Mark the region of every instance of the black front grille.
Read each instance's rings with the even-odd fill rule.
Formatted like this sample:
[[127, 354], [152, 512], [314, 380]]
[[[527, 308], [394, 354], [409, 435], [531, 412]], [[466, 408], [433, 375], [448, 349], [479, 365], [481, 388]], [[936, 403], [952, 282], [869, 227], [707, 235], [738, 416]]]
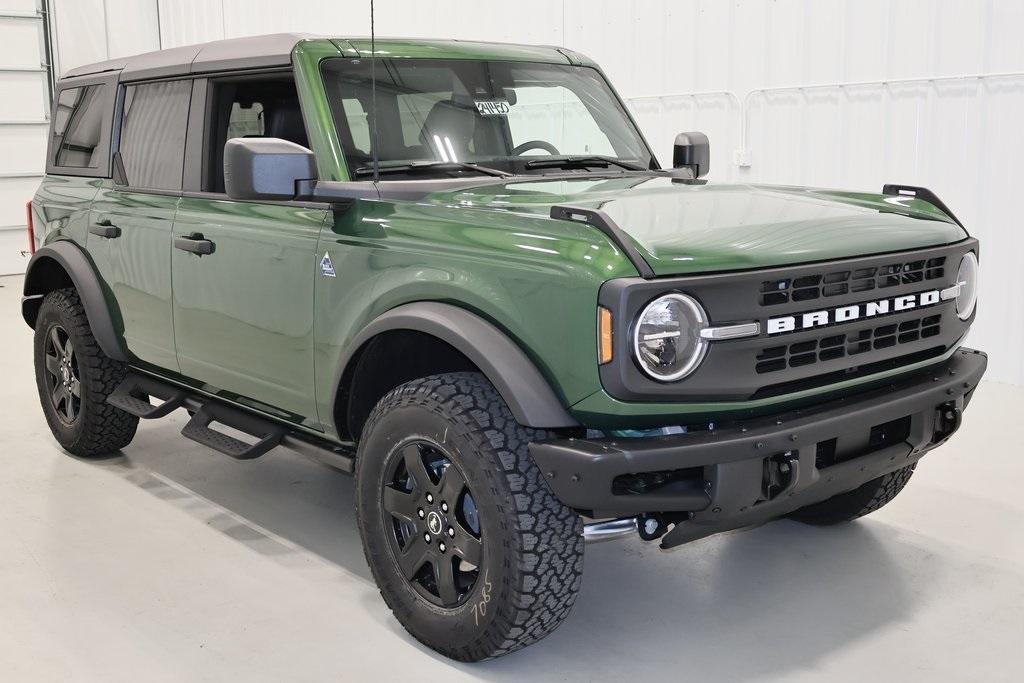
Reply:
[[793, 278], [762, 281], [760, 288], [760, 305], [769, 306], [793, 302], [812, 301], [817, 299], [864, 292], [898, 286], [919, 283], [944, 277], [946, 256], [932, 258], [823, 273], [816, 273]]
[[[935, 294], [952, 285], [961, 255], [976, 248], [976, 241], [968, 239], [962, 242], [903, 252], [843, 259], [830, 262], [654, 279], [616, 278], [603, 284], [598, 303], [615, 312], [615, 333], [618, 339], [630, 340], [634, 322], [647, 303], [668, 292], [683, 292], [695, 298], [707, 312], [711, 326], [758, 322], [762, 331], [756, 336], [709, 342], [706, 356], [697, 369], [682, 381], [660, 383], [644, 375], [628, 349], [599, 369], [602, 385], [616, 399], [628, 401], [695, 401], [703, 403], [756, 400], [808, 391], [913, 366], [941, 357], [961, 340], [971, 324], [956, 316], [953, 299], [936, 299]], [[793, 316], [795, 330], [771, 333], [770, 319]], [[828, 311], [827, 322], [804, 327], [804, 316]], [[838, 321], [836, 311], [856, 306], [857, 316]], [[889, 302], [888, 310], [867, 308], [884, 300]], [[899, 298], [908, 297], [912, 305], [896, 305]], [[929, 293], [928, 303], [920, 304], [924, 293]]]
[[937, 336], [940, 332], [941, 314], [935, 314], [900, 322], [870, 327], [847, 333], [833, 334], [789, 344], [767, 346], [756, 355], [755, 371], [759, 374], [769, 373], [857, 355], [874, 350], [880, 350]]

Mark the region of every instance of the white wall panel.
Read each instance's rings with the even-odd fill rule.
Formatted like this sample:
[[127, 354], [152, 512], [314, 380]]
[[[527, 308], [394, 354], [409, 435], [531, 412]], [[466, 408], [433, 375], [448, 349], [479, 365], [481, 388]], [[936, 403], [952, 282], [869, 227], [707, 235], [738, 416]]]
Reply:
[[[3, 37], [0, 53], [2, 60], [0, 67], [7, 69], [12, 68], [28, 68], [39, 69], [41, 61], [40, 42], [40, 27], [38, 21], [21, 18], [0, 17], [0, 31]], [[16, 11], [20, 14], [34, 11], [34, 5], [31, 10], [22, 9], [18, 10], [8, 7], [0, 8], [0, 13]]]
[[3, 95], [0, 99], [0, 121], [36, 121], [44, 118], [47, 111], [47, 89], [45, 72], [39, 71], [26, 71], [24, 72], [10, 72], [0, 74], [3, 91]]
[[[377, 0], [377, 34], [558, 44], [589, 54], [603, 66], [629, 104], [662, 162], [669, 162], [673, 135], [682, 130], [704, 130], [712, 138], [712, 180], [830, 186], [877, 191], [885, 181], [925, 185], [937, 191], [983, 242], [983, 300], [972, 341], [992, 351], [990, 377], [1024, 384], [1024, 301], [1004, 288], [1023, 244], [1015, 207], [1024, 148], [1024, 78], [986, 78], [965, 82], [945, 81], [892, 84], [892, 80], [1024, 71], [1024, 2], [1017, 0], [535, 0], [516, 2]], [[221, 38], [282, 31], [369, 35], [368, 1], [298, 0], [150, 0], [159, 4], [160, 40], [167, 47]], [[80, 29], [62, 34], [69, 55], [97, 55], [100, 43]], [[94, 27], [96, 0], [74, 0], [83, 27]], [[772, 88], [813, 85], [829, 86], [802, 90]], [[107, 0], [108, 8], [132, 3]], [[132, 21], [154, 23], [151, 14]]]
[[55, 59], [59, 75], [77, 66], [117, 57], [160, 49], [157, 4], [157, 0], [50, 0], [53, 19], [56, 47]]
[[158, 10], [156, 0], [104, 0], [106, 13], [107, 46], [110, 58], [134, 54], [160, 49]]
[[[224, 14], [223, 4], [218, 0], [158, 0], [160, 23], [160, 40], [163, 47], [168, 48], [220, 39], [231, 36], [225, 33]], [[252, 14], [263, 14], [271, 3], [254, 3], [251, 7]], [[281, 31], [280, 27], [260, 31], [264, 33]], [[289, 2], [288, 6], [301, 6], [301, 3]]]
[[[58, 72], [63, 73], [70, 69], [80, 65], [109, 59], [106, 25], [106, 16], [103, 0], [53, 0], [52, 4]], [[125, 30], [134, 30], [125, 26]]]
[[0, 148], [3, 152], [4, 169], [1, 173], [43, 173], [44, 165], [47, 129], [40, 125], [20, 125], [8, 123], [0, 127]]
[[38, 183], [44, 155], [46, 128], [38, 124], [45, 119], [48, 103], [48, 89], [42, 38], [42, 22], [34, 0], [0, 0], [0, 274], [20, 272], [27, 260], [23, 253], [27, 248], [25, 228], [25, 204], [31, 197]]

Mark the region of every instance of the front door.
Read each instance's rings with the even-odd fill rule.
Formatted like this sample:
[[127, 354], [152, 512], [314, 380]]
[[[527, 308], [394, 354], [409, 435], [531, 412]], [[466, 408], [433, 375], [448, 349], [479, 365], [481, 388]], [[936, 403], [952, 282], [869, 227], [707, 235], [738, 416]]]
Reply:
[[212, 197], [184, 196], [179, 205], [174, 227], [175, 244], [170, 261], [174, 283], [173, 306], [178, 364], [183, 375], [207, 385], [203, 388], [302, 425], [318, 428], [313, 388], [313, 283], [318, 239], [327, 211], [279, 204], [243, 203]]
[[291, 71], [197, 81], [193, 94], [190, 130], [203, 129], [202, 148], [190, 141], [185, 174], [185, 191], [176, 213], [171, 261], [173, 284], [173, 311], [177, 356], [181, 373], [209, 391], [300, 425], [320, 430], [314, 395], [313, 337], [313, 297], [317, 242], [328, 213], [327, 209], [290, 202], [247, 202], [230, 200], [224, 193], [222, 152], [227, 139], [238, 136], [279, 137], [308, 146]]

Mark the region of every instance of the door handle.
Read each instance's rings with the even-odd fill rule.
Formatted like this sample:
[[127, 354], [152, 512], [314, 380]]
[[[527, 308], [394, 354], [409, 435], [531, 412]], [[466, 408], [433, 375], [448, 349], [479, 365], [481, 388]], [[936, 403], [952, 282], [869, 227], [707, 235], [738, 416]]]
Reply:
[[212, 241], [205, 239], [201, 233], [192, 233], [186, 236], [179, 236], [174, 238], [174, 248], [196, 254], [200, 256], [213, 254], [215, 250], [215, 245]]
[[105, 238], [110, 239], [118, 238], [121, 234], [121, 229], [115, 225], [107, 218], [102, 218], [97, 220], [94, 224], [89, 226], [89, 233], [95, 235]]

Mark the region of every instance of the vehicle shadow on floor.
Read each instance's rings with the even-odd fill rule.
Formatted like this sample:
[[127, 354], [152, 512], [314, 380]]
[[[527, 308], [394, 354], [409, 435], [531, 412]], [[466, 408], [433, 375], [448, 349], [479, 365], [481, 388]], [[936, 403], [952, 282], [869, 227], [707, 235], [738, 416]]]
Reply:
[[312, 553], [372, 584], [372, 578], [364, 559], [355, 519], [353, 478], [284, 448], [276, 449], [269, 455], [254, 461], [236, 461], [182, 437], [180, 431], [186, 420], [183, 412], [154, 423], [143, 423], [134, 441], [121, 455], [96, 464], [113, 471], [154, 495], [169, 501], [255, 551], [289, 564], [289, 555]]
[[[588, 546], [583, 588], [571, 619], [550, 637], [524, 651], [490, 662], [471, 666], [447, 661], [408, 637], [393, 619], [384, 626], [424, 653], [473, 676], [494, 680], [521, 680], [526, 676], [549, 678], [553, 672], [569, 672], [567, 678], [660, 677], [673, 670], [677, 679], [693, 676], [733, 681], [814, 669], [816, 662], [887, 624], [909, 619], [934, 579], [926, 574], [942, 571], [940, 563], [905, 534], [880, 522], [866, 521], [829, 528], [815, 528], [788, 521], [773, 522], [758, 529], [705, 539], [668, 552], [634, 539]], [[124, 456], [97, 463], [197, 516], [253, 550], [288, 562], [289, 555], [310, 552], [372, 584], [355, 523], [353, 480], [281, 448], [262, 460], [244, 463], [232, 461], [179, 437], [182, 420], [172, 419], [144, 427]]]

